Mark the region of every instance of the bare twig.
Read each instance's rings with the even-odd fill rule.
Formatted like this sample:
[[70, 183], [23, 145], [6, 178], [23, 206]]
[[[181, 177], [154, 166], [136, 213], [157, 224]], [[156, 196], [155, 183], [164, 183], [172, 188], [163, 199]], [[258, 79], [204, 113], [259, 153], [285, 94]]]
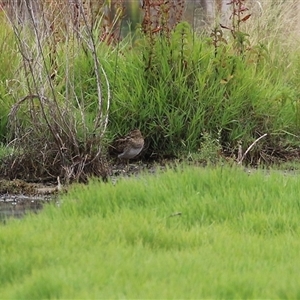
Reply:
[[[27, 18], [24, 24], [20, 18], [11, 18], [11, 22], [23, 62], [23, 69], [20, 73], [20, 81], [26, 79], [26, 89], [22, 92], [28, 95], [15, 102], [17, 103], [12, 107], [9, 117], [11, 132], [11, 138], [16, 150], [16, 155], [7, 160], [4, 166], [7, 176], [12, 178], [28, 176], [32, 179], [41, 179], [49, 176], [53, 178], [59, 176], [66, 181], [79, 180], [86, 180], [87, 174], [106, 177], [108, 170], [102, 154], [102, 138], [107, 126], [111, 97], [110, 84], [106, 73], [98, 58], [97, 49], [99, 41], [95, 34], [96, 27], [92, 24], [97, 21], [87, 15], [88, 11], [84, 9], [82, 0], [75, 0], [74, 5], [63, 7], [64, 13], [64, 22], [55, 15], [55, 10], [59, 9], [57, 3], [43, 2], [43, 5], [34, 6], [35, 0], [20, 0], [22, 7], [26, 12]], [[74, 65], [75, 58], [79, 58], [82, 50], [92, 59], [97, 91], [97, 110], [93, 124], [89, 124], [86, 120], [87, 108], [89, 104], [85, 98], [86, 92], [82, 90], [78, 92], [78, 84], [76, 80]], [[58, 69], [54, 80], [51, 74], [52, 63], [55, 62], [55, 68], [60, 68], [57, 43], [69, 50], [65, 58], [65, 74], [61, 75]], [[74, 21], [74, 7], [80, 12], [85, 24], [85, 30], [81, 33]], [[61, 39], [55, 35], [64, 35]], [[107, 93], [107, 99], [102, 97]], [[103, 94], [102, 88], [107, 89]], [[63, 23], [62, 28], [58, 27]]]
[[268, 135], [266, 134], [263, 135], [258, 138], [248, 147], [246, 151], [238, 162], [238, 164], [242, 164], [242, 163], [244, 159], [247, 154], [257, 142], [266, 136]]

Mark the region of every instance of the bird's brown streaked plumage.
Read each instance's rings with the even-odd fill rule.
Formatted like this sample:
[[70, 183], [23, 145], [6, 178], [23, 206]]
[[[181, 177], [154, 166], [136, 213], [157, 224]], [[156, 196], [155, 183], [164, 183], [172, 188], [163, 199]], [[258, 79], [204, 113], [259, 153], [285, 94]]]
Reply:
[[131, 131], [128, 135], [123, 138], [118, 139], [113, 142], [112, 147], [114, 153], [118, 154], [118, 158], [126, 160], [132, 159], [136, 157], [142, 150], [144, 146], [144, 139], [140, 131], [141, 130], [136, 129], [136, 130]]

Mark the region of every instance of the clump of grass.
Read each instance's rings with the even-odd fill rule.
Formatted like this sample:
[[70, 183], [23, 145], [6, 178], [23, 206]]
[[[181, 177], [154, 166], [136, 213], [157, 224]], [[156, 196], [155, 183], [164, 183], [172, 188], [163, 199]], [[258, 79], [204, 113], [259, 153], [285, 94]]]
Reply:
[[194, 162], [192, 163], [199, 162], [203, 165], [212, 164], [216, 164], [221, 162], [223, 153], [222, 152], [222, 147], [220, 144], [220, 133], [222, 132], [219, 132], [219, 138], [215, 139], [207, 132], [204, 131], [202, 136], [202, 140], [199, 147], [198, 151], [190, 154], [187, 159], [191, 161]]
[[[298, 135], [299, 115], [299, 89], [295, 79], [299, 62], [296, 54], [290, 49], [291, 55], [282, 55], [284, 48], [274, 48], [278, 37], [285, 30], [276, 26], [276, 35], [272, 35], [268, 26], [281, 24], [283, 19], [290, 17], [286, 6], [282, 13], [275, 11], [276, 6], [264, 6], [256, 15], [254, 7], [246, 7], [245, 1], [235, 0], [229, 3], [232, 9], [232, 15], [227, 24], [215, 26], [211, 32], [196, 36], [191, 25], [182, 21], [183, 1], [174, 6], [164, 1], [144, 1], [144, 18], [139, 31], [120, 42], [116, 34], [123, 14], [122, 1], [114, 1], [116, 22], [110, 22], [105, 14], [92, 15], [87, 20], [92, 20], [91, 27], [86, 26], [82, 6], [73, 32], [55, 23], [55, 18], [49, 20], [60, 30], [41, 36], [41, 48], [35, 44], [33, 56], [26, 47], [21, 47], [26, 69], [20, 76], [21, 85], [16, 89], [19, 100], [24, 98], [14, 128], [23, 129], [10, 136], [26, 136], [27, 140], [18, 139], [21, 147], [26, 143], [29, 149], [42, 147], [30, 143], [33, 130], [38, 127], [34, 140], [40, 144], [42, 133], [47, 132], [50, 151], [44, 153], [23, 172], [32, 174], [36, 169], [35, 179], [48, 172], [52, 178], [61, 175], [72, 180], [80, 177], [82, 166], [98, 160], [92, 158], [105, 151], [105, 141], [103, 137], [109, 127], [108, 136], [126, 133], [134, 128], [140, 128], [147, 139], [149, 146], [146, 157], [180, 156], [184, 153], [197, 152], [203, 141], [203, 130], [209, 132], [212, 140], [218, 139], [222, 152], [231, 157], [238, 157], [239, 142], [245, 150], [262, 135], [267, 134], [267, 138], [256, 144], [244, 159], [245, 163], [271, 162], [276, 155], [281, 159], [286, 159], [290, 153], [296, 156], [299, 143]], [[34, 117], [37, 112], [41, 126], [28, 126], [28, 120]], [[27, 54], [38, 58], [32, 66], [26, 60]], [[44, 165], [55, 165], [54, 170], [60, 172], [45, 171]], [[256, 25], [264, 33], [259, 40], [255, 32]], [[46, 119], [39, 109], [45, 104]], [[71, 12], [65, 16], [74, 25]], [[31, 46], [33, 37], [29, 34], [26, 38]], [[282, 74], [284, 64], [289, 64], [286, 73]], [[58, 108], [51, 116], [53, 104]], [[16, 171], [12, 171], [11, 177], [16, 177]], [[106, 31], [102, 36], [103, 25]], [[37, 78], [31, 75], [36, 71]], [[34, 113], [25, 114], [32, 109]], [[63, 120], [66, 113], [68, 121]], [[45, 155], [51, 160], [44, 160]]]
[[15, 75], [18, 69], [20, 62], [20, 57], [17, 53], [17, 48], [14, 37], [13, 31], [10, 26], [6, 19], [4, 12], [0, 10], [0, 21], [1, 25], [0, 32], [0, 49], [1, 53], [0, 62], [0, 142], [5, 142], [7, 135], [8, 131], [7, 124], [8, 120], [8, 116], [11, 106], [13, 102], [12, 92], [16, 84]]
[[[46, 5], [42, 7], [34, 7], [25, 1], [23, 9], [29, 17], [21, 21], [13, 15], [10, 20], [15, 36], [23, 65], [18, 75], [20, 86], [15, 92], [13, 96], [22, 95], [11, 108], [9, 115], [9, 138], [16, 152], [5, 160], [1, 167], [1, 173], [10, 178], [25, 178], [29, 180], [46, 180], [60, 176], [65, 182], [76, 181], [86, 181], [88, 176], [93, 175], [106, 178], [109, 173], [105, 158], [104, 135], [106, 130], [111, 96], [109, 81], [98, 57], [98, 41], [94, 36], [101, 36], [94, 19], [85, 10], [84, 4], [80, 2], [76, 8], [78, 14], [74, 15], [72, 8], [65, 6], [61, 8], [65, 15], [66, 27], [59, 23], [58, 18], [54, 15], [58, 8]], [[86, 61], [89, 72], [84, 79], [77, 72], [81, 70], [77, 63], [81, 59]], [[93, 87], [92, 101], [95, 103], [92, 111], [90, 96], [84, 87], [88, 84]], [[89, 82], [87, 77], [96, 78]], [[15, 3], [17, 12], [19, 7]], [[51, 26], [46, 26], [50, 22]]]
[[60, 207], [48, 206], [38, 215], [27, 216], [24, 220], [11, 220], [0, 228], [1, 247], [0, 252], [0, 290], [3, 298], [110, 298], [122, 297], [135, 298], [193, 298], [197, 297], [206, 298], [297, 298], [298, 292], [300, 243], [298, 237], [300, 231], [298, 201], [299, 190], [298, 177], [277, 172], [254, 171], [249, 174], [238, 168], [219, 167], [215, 168], [181, 168], [150, 176], [120, 180], [115, 184], [104, 184], [96, 180], [87, 185], [77, 185], [60, 200]]
[[[289, 150], [298, 148], [297, 128], [298, 118], [297, 107], [298, 87], [275, 67], [278, 63], [282, 64], [282, 57], [274, 46], [275, 42], [270, 35], [258, 41], [254, 33], [255, 16], [243, 1], [233, 1], [228, 4], [232, 6], [231, 24], [214, 29], [210, 37], [204, 35], [199, 39], [194, 36], [191, 27], [186, 23], [179, 23], [174, 29], [155, 31], [148, 30], [148, 36], [138, 36], [135, 41], [134, 48], [124, 61], [120, 60], [115, 86], [115, 97], [110, 116], [110, 128], [114, 131], [126, 132], [134, 127], [140, 127], [152, 141], [148, 155], [177, 155], [181, 152], [196, 152], [200, 145], [203, 129], [208, 130], [214, 139], [218, 138], [218, 132], [221, 131], [220, 144], [227, 155], [236, 157], [240, 140], [245, 149], [264, 134], [268, 134], [268, 138], [263, 140], [252, 149], [250, 155], [246, 157], [245, 162], [256, 163], [260, 161], [272, 162], [274, 154], [280, 159], [287, 159]], [[289, 64], [291, 77], [297, 70]], [[289, 17], [281, 13], [280, 18]], [[251, 31], [249, 23], [253, 23]], [[296, 56], [292, 60], [296, 62]]]
[[[268, 78], [266, 68], [258, 68], [256, 64], [251, 64], [242, 57], [232, 56], [230, 45], [222, 44], [216, 58], [213, 49], [206, 41], [197, 40], [193, 43], [190, 28], [187, 24], [180, 24], [171, 36], [171, 43], [177, 44], [181, 39], [183, 50], [175, 49], [171, 51], [164, 43], [163, 39], [156, 42], [155, 49], [157, 56], [152, 61], [152, 70], [142, 70], [143, 62], [137, 51], [144, 44], [137, 45], [133, 53], [124, 60], [118, 62], [119, 67], [115, 85], [114, 99], [110, 116], [110, 128], [114, 131], [126, 132], [129, 128], [140, 127], [152, 141], [150, 151], [163, 155], [170, 154], [175, 155], [182, 151], [197, 151], [201, 142], [202, 132], [204, 128], [213, 134], [212, 139], [217, 138], [220, 128], [222, 132], [220, 143], [224, 149], [235, 149], [240, 138], [247, 145], [264, 133], [271, 133], [279, 130], [275, 126], [281, 126], [277, 120], [283, 108], [274, 103], [270, 95], [275, 94], [273, 82]], [[260, 57], [260, 63], [268, 65], [268, 60]], [[287, 101], [286, 108], [290, 105]]]

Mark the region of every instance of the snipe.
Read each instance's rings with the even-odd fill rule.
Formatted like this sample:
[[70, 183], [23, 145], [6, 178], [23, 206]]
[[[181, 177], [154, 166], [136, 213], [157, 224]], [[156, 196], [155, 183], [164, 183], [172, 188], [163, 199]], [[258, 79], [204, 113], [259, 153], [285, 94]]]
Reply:
[[127, 160], [127, 165], [129, 160], [135, 158], [142, 150], [144, 146], [144, 139], [140, 131], [141, 130], [136, 129], [132, 131], [126, 136], [118, 139], [117, 139], [112, 143], [110, 152], [113, 153], [118, 154], [118, 158], [123, 160]]

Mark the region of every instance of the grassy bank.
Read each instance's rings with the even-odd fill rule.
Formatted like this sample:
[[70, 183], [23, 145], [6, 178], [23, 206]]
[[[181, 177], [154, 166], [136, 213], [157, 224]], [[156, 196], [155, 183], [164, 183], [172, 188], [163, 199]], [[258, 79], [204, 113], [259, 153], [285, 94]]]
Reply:
[[[0, 36], [0, 44], [4, 50], [10, 49], [0, 61], [1, 76], [0, 103], [0, 142], [15, 146], [16, 153], [0, 171], [11, 178], [30, 176], [32, 180], [60, 176], [63, 181], [83, 181], [90, 175], [106, 177], [109, 172], [105, 162], [108, 145], [115, 137], [127, 134], [132, 129], [139, 128], [147, 140], [143, 158], [181, 157], [193, 154], [200, 156], [202, 161], [217, 161], [221, 155], [235, 159], [260, 137], [264, 136], [250, 151], [242, 162], [254, 164], [263, 163], [267, 164], [299, 157], [299, 99], [300, 91], [297, 78], [299, 72], [298, 15], [296, 2], [279, 1], [275, 5], [269, 1], [262, 1], [261, 5], [252, 5], [241, 0], [235, 0], [228, 5], [229, 16], [223, 20], [220, 27], [217, 19], [199, 33], [192, 23], [182, 22], [180, 10], [176, 16], [176, 27], [169, 24], [162, 15], [148, 15], [144, 12], [144, 18], [139, 29], [120, 40], [115, 31], [112, 36], [106, 36], [102, 31], [105, 18], [99, 18], [96, 24], [83, 23], [80, 32], [71, 19], [73, 12], [65, 13], [55, 6], [68, 26], [63, 27], [52, 8], [43, 7], [48, 12], [36, 16], [40, 21], [31, 24], [30, 18], [20, 24], [13, 17], [9, 23], [2, 12]], [[47, 25], [51, 20], [58, 31], [54, 32]], [[168, 11], [161, 0], [157, 9]], [[207, 153], [207, 148], [213, 148], [214, 155]], [[104, 25], [115, 30], [113, 23]], [[115, 16], [117, 22], [121, 23], [120, 16]], [[170, 10], [179, 8], [173, 5]], [[17, 153], [24, 153], [22, 158]]]
[[167, 171], [162, 174], [119, 180], [115, 185], [111, 183], [105, 184], [95, 181], [86, 186], [74, 186], [68, 195], [63, 196], [60, 207], [48, 206], [41, 214], [29, 216], [21, 220], [10, 220], [0, 227], [0, 293], [2, 298], [14, 299], [69, 298], [239, 298], [299, 298], [299, 253], [300, 249], [299, 234], [299, 176], [277, 172], [255, 171], [249, 174], [240, 169], [225, 167], [203, 169], [190, 167]]

